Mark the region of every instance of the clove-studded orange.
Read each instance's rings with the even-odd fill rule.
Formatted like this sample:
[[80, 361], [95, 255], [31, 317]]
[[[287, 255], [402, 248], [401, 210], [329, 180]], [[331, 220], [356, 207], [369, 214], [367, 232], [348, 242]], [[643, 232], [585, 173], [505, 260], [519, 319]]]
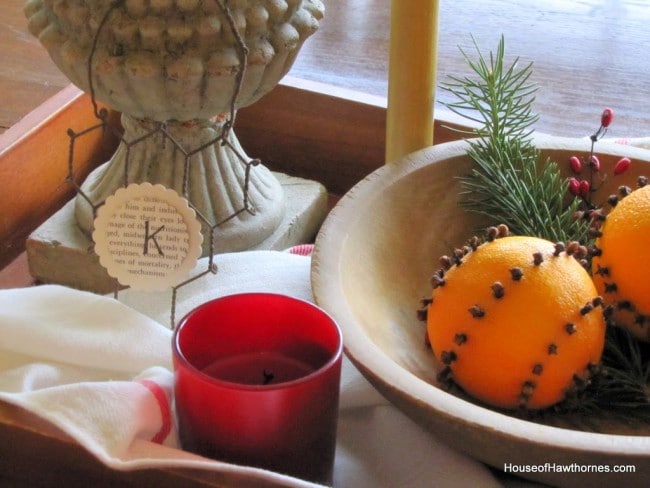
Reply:
[[576, 243], [566, 246], [535, 237], [508, 236], [505, 226], [488, 229], [488, 240], [480, 243], [476, 237], [451, 256], [441, 258], [442, 268], [435, 273], [432, 282], [434, 288], [425, 312], [429, 341], [439, 365], [439, 380], [453, 381], [467, 393], [484, 402], [497, 407], [539, 409], [550, 406], [564, 399], [567, 393], [584, 384], [601, 358], [605, 337], [605, 327], [600, 298], [589, 274], [578, 260], [587, 251]]
[[[633, 191], [629, 188], [621, 187], [619, 197], [609, 199], [615, 206], [607, 215], [600, 229], [600, 234], [595, 243], [596, 252], [592, 260], [593, 278], [611, 313], [610, 318], [614, 324], [625, 327], [639, 339], [650, 341], [650, 247], [650, 185], [645, 185]], [[641, 179], [640, 184], [646, 184], [645, 180]]]

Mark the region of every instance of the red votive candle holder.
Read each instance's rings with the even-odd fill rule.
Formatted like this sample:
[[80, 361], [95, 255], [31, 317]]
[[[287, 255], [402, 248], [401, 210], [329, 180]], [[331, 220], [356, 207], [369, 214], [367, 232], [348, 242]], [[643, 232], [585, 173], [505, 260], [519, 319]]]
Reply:
[[324, 484], [331, 484], [335, 451], [342, 354], [342, 336], [339, 328], [333, 319], [321, 309], [306, 301], [279, 294], [263, 293], [243, 293], [214, 299], [199, 306], [182, 319], [173, 334], [173, 356], [175, 375], [174, 396], [180, 437], [183, 449], [208, 457], [233, 463], [259, 467]]

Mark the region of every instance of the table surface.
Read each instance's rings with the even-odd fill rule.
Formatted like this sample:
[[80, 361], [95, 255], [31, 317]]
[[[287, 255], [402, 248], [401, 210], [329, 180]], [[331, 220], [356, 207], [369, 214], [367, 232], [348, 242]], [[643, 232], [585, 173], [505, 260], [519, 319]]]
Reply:
[[[485, 54], [496, 48], [499, 36], [504, 35], [509, 58], [534, 63], [534, 80], [539, 87], [535, 109], [541, 116], [537, 130], [553, 134], [580, 137], [588, 135], [596, 129], [602, 107], [611, 106], [617, 116], [609, 134], [615, 137], [636, 137], [650, 135], [650, 122], [647, 117], [650, 101], [646, 87], [650, 69], [649, 31], [650, 7], [646, 0], [455, 0], [441, 0], [438, 55], [438, 81], [443, 81], [450, 75], [465, 75], [468, 70], [459, 48], [472, 52], [472, 36]], [[326, 15], [318, 32], [306, 43], [290, 73], [294, 76], [381, 96], [386, 96], [390, 2], [386, 0], [325, 0]], [[26, 0], [3, 0], [0, 10], [0, 41], [2, 45], [4, 65], [0, 73], [0, 132], [4, 131], [31, 110], [68, 84], [36, 39], [28, 33], [22, 7]], [[437, 109], [445, 95], [437, 90]]]

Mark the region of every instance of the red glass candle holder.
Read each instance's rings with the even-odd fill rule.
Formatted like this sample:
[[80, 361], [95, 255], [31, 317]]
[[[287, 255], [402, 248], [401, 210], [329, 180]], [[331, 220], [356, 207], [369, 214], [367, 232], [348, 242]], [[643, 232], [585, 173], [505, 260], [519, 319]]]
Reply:
[[325, 484], [331, 483], [335, 450], [342, 353], [342, 336], [337, 324], [323, 310], [308, 302], [279, 294], [261, 293], [245, 293], [218, 298], [201, 305], [184, 317], [174, 332], [173, 345], [175, 407], [183, 449], [209, 457], [234, 463], [260, 467]]

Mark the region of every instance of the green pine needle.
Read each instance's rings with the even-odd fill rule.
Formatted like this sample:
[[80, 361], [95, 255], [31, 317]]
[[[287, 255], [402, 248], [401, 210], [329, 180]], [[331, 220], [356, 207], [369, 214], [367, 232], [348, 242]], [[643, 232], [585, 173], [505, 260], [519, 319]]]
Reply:
[[539, 118], [532, 108], [537, 88], [529, 80], [532, 73], [532, 63], [518, 69], [518, 58], [509, 66], [504, 65], [505, 43], [502, 36], [495, 54], [491, 53], [486, 60], [476, 45], [478, 60], [474, 61], [463, 51], [464, 56], [476, 77], [450, 77], [450, 82], [440, 84], [442, 89], [454, 95], [457, 101], [444, 104], [448, 109], [479, 125], [476, 129], [461, 132], [474, 137], [470, 142], [469, 154], [475, 164], [470, 174], [461, 176], [463, 204], [469, 210], [489, 217], [493, 224], [506, 223], [514, 234], [539, 236], [555, 242], [576, 240], [586, 243], [588, 225], [585, 221], [573, 218], [580, 202], [573, 200], [568, 206], [566, 202], [566, 180], [561, 176], [557, 164], [549, 161], [540, 162], [540, 154], [532, 142], [533, 125]]

